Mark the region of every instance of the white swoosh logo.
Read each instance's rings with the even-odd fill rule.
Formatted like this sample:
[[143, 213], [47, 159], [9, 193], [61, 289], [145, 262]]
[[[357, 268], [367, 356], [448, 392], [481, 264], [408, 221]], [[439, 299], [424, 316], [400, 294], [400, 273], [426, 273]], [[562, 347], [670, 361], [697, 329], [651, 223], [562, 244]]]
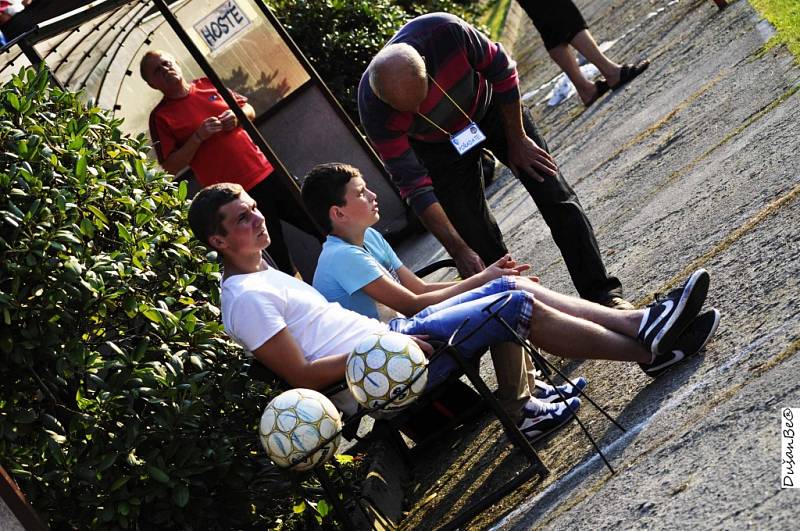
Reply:
[[674, 305], [674, 301], [670, 299], [665, 300], [663, 304], [665, 308], [664, 309], [659, 316], [648, 328], [645, 332], [644, 337], [647, 338], [651, 333], [654, 328], [665, 318], [669, 315]]
[[656, 371], [668, 366], [675, 364], [684, 359], [685, 356], [683, 351], [679, 350], [672, 351], [673, 357], [661, 364], [654, 366], [648, 367], [649, 372]]

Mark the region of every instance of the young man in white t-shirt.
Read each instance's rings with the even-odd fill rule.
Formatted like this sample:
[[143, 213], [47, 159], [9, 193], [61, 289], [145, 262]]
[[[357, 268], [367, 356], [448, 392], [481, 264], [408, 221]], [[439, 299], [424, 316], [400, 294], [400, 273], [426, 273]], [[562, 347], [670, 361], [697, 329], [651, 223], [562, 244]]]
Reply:
[[[403, 334], [446, 341], [465, 319], [470, 318], [461, 331], [460, 349], [467, 355], [478, 355], [489, 345], [514, 339], [511, 331], [493, 319], [477, 330], [485, 315], [482, 309], [500, 297], [508, 300], [498, 314], [519, 334], [552, 353], [571, 358], [589, 358], [639, 362], [646, 371], [659, 371], [700, 350], [715, 332], [720, 314], [714, 309], [699, 315], [710, 280], [704, 269], [694, 272], [682, 287], [643, 310], [618, 311], [553, 292], [526, 279], [506, 276], [430, 307], [410, 317], [393, 319], [388, 325], [330, 303], [312, 287], [269, 266], [260, 253], [271, 243], [264, 219], [253, 201], [240, 186], [226, 183], [206, 187], [193, 199], [188, 218], [195, 236], [221, 254], [224, 265], [222, 285], [222, 319], [227, 332], [265, 366], [293, 386], [320, 389], [343, 380], [347, 356], [365, 334], [390, 329]], [[524, 412], [519, 424], [530, 440], [535, 440], [571, 419], [569, 409], [578, 407], [579, 400], [573, 397], [566, 402], [540, 405]], [[429, 366], [428, 386], [438, 385], [455, 366], [447, 356], [436, 358]], [[421, 339], [416, 339], [428, 354], [433, 349]]]

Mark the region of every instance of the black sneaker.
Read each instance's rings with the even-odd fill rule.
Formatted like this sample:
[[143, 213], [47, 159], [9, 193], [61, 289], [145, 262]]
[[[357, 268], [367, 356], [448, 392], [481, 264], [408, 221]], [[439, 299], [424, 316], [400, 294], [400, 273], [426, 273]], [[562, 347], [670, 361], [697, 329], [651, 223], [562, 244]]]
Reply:
[[552, 433], [574, 418], [574, 414], [579, 408], [581, 403], [579, 398], [573, 397], [564, 402], [553, 403], [553, 404], [540, 402], [532, 399], [523, 407], [522, 416], [516, 425], [531, 444]]
[[709, 274], [702, 268], [693, 273], [681, 288], [673, 290], [664, 297], [657, 300], [648, 306], [648, 313], [641, 326], [637, 338], [655, 356], [670, 353], [679, 335], [699, 313], [705, 300], [710, 282]]
[[717, 330], [720, 319], [720, 313], [717, 309], [713, 308], [703, 312], [695, 318], [678, 338], [673, 348], [670, 352], [655, 357], [654, 361], [649, 364], [639, 363], [642, 370], [651, 377], [657, 377], [674, 365], [702, 350]]
[[545, 403], [561, 402], [565, 400], [579, 395], [582, 390], [587, 386], [588, 382], [583, 376], [572, 380], [574, 386], [568, 383], [558, 386], [558, 390], [553, 386], [542, 381], [537, 380], [534, 392], [533, 397]]

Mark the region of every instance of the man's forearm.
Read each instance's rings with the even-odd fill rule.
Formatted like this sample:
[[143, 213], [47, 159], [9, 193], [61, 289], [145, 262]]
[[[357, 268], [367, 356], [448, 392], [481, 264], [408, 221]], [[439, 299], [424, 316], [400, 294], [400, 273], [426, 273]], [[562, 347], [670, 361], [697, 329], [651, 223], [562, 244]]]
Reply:
[[349, 353], [345, 353], [321, 358], [308, 363], [306, 373], [306, 378], [303, 384], [312, 389], [321, 390], [326, 388], [339, 382], [345, 378], [345, 366]]
[[522, 139], [525, 135], [523, 124], [521, 101], [517, 99], [513, 101], [499, 105], [500, 112], [502, 117], [506, 133], [506, 138], [509, 140]]
[[189, 138], [180, 148], [172, 152], [161, 164], [164, 169], [170, 173], [175, 174], [184, 168], [190, 166], [191, 162], [203, 141], [199, 137], [198, 133], [194, 132]]
[[445, 248], [451, 256], [455, 255], [469, 248], [454, 227], [438, 202], [430, 205], [421, 213], [420, 218], [423, 224], [437, 239]]

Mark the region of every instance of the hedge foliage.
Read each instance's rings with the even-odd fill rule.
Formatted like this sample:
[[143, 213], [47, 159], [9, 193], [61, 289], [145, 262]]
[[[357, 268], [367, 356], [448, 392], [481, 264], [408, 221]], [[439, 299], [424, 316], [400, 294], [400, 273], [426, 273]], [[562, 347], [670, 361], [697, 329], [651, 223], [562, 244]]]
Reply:
[[185, 220], [186, 186], [173, 183], [145, 159], [146, 138], [122, 136], [116, 121], [97, 108], [84, 106], [74, 94], [48, 87], [45, 71], [25, 70], [0, 89], [0, 381], [0, 462], [15, 478], [37, 511], [56, 529], [160, 529], [167, 528], [225, 529], [262, 528], [297, 519], [291, 508], [303, 500], [290, 497], [285, 478], [266, 461], [257, 439], [256, 425], [270, 389], [249, 380], [241, 351], [224, 338], [219, 322], [218, 297], [219, 268], [192, 239]]
[[355, 123], [360, 123], [357, 108], [357, 87], [362, 74], [373, 57], [404, 23], [416, 16], [432, 12], [449, 12], [460, 16], [469, 22], [475, 24], [482, 9], [480, 0], [323, 0], [311, 2], [304, 0], [266, 0], [291, 36]]

